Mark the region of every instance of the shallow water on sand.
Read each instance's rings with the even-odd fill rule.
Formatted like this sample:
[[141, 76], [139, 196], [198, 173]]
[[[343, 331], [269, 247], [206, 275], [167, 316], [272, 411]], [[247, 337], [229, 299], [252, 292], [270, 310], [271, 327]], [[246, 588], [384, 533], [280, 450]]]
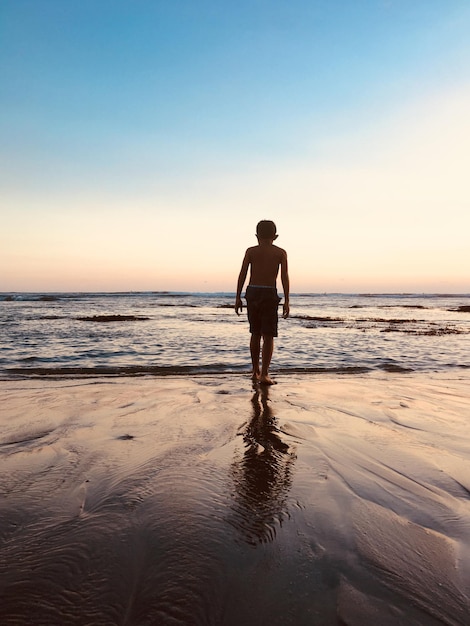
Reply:
[[[38, 376], [116, 375], [198, 373], [206, 374], [243, 372], [249, 368], [248, 327], [245, 311], [238, 318], [233, 309], [234, 294], [194, 294], [129, 293], [121, 294], [0, 294], [0, 376], [4, 378]], [[333, 295], [293, 294], [291, 301], [291, 317], [281, 321], [271, 370], [282, 373], [305, 371], [317, 372], [412, 371], [444, 371], [470, 368], [470, 296], [380, 295]]]
[[467, 624], [470, 610], [469, 400], [468, 380], [382, 375], [340, 378], [281, 377], [276, 387], [253, 389], [241, 376], [73, 381], [13, 381], [1, 383], [2, 431], [0, 442], [1, 540], [0, 576], [2, 624], [181, 624], [233, 626], [266, 624], [299, 626], [349, 624], [414, 625]]

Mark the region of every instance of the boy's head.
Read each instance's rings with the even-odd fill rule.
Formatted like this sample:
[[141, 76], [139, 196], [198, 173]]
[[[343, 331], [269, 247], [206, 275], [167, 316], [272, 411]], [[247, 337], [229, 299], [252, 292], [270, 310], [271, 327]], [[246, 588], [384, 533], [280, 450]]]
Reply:
[[266, 239], [275, 240], [277, 237], [276, 230], [276, 226], [274, 222], [270, 220], [261, 220], [257, 225], [256, 230], [256, 234], [259, 239]]

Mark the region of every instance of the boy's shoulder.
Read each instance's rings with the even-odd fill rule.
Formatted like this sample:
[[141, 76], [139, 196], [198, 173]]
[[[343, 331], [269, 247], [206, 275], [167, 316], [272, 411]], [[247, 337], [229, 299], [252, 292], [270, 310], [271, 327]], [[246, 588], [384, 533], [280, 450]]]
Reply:
[[279, 254], [285, 255], [287, 254], [285, 250], [282, 248], [273, 244], [273, 247], [277, 250]]
[[285, 250], [273, 244], [272, 244], [266, 248], [264, 246], [256, 245], [248, 248], [245, 252], [249, 255], [252, 254], [256, 254], [263, 253], [267, 252], [271, 254], [276, 254], [280, 256], [284, 256], [287, 254]]

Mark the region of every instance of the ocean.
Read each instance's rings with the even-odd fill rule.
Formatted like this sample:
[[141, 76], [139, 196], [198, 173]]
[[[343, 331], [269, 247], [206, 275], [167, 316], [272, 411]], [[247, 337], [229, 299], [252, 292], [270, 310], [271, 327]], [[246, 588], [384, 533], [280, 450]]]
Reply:
[[[234, 293], [129, 292], [125, 293], [0, 293], [0, 376], [4, 379], [37, 377], [114, 376], [243, 373], [250, 371], [249, 332], [245, 309], [240, 317], [233, 312]], [[288, 320], [280, 319], [271, 370], [272, 374], [337, 372], [354, 374], [375, 370], [398, 372], [439, 372], [470, 367], [470, 295], [388, 294], [295, 294], [291, 296], [291, 314]]]

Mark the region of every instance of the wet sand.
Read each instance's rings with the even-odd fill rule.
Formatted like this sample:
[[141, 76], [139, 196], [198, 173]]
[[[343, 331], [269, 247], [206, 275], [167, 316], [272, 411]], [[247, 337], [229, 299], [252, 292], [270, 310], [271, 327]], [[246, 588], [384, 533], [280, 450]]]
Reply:
[[218, 626], [283, 625], [469, 625], [470, 619], [470, 376], [372, 374], [349, 376], [279, 376], [275, 387], [254, 391], [248, 378], [237, 376], [0, 381], [0, 624], [5, 625], [214, 625]]

